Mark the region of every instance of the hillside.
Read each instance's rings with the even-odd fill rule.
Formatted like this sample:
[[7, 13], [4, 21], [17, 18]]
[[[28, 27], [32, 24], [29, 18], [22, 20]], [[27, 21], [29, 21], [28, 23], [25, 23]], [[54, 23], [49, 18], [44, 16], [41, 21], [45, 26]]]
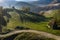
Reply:
[[59, 40], [60, 40], [60, 0], [26, 0], [28, 1], [24, 0], [0, 0], [0, 40], [56, 40], [54, 39]]
[[[31, 29], [35, 30], [39, 30], [47, 32], [52, 33], [58, 35], [60, 35], [60, 34], [59, 30], [55, 31], [57, 30], [49, 29], [47, 26], [48, 22], [49, 24], [50, 18], [47, 17], [43, 15], [39, 15], [39, 14], [27, 11], [17, 10], [19, 9], [12, 9], [8, 8], [3, 10], [5, 10], [5, 11], [3, 15], [6, 20], [7, 23], [6, 26], [3, 26], [3, 32], [7, 32], [5, 31], [9, 32], [7, 31], [18, 30], [23, 30], [23, 29], [27, 30]], [[6, 13], [5, 14], [5, 12], [6, 12]], [[48, 30], [49, 31], [47, 31], [47, 30]], [[59, 32], [59, 33], [58, 34], [58, 32]]]

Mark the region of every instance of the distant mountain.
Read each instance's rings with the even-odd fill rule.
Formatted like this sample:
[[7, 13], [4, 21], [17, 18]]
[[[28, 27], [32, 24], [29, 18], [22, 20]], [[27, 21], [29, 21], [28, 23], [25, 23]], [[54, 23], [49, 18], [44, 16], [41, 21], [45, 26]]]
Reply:
[[39, 13], [41, 11], [45, 11], [49, 10], [60, 9], [60, 4], [57, 3], [60, 3], [60, 0], [41, 0], [39, 1], [27, 2], [15, 1], [7, 1], [3, 3], [0, 3], [0, 7], [2, 4], [2, 6], [7, 7], [15, 6], [16, 8], [25, 7], [30, 7], [31, 11], [30, 9], [31, 12]]
[[47, 4], [48, 4], [52, 2], [54, 0], [40, 0], [38, 1], [34, 1], [30, 3], [37, 5], [40, 4], [44, 4], [42, 5]]
[[30, 7], [31, 11], [30, 9], [31, 12], [39, 13], [41, 11], [46, 11], [51, 10], [60, 9], [60, 4], [59, 3], [46, 5], [42, 7], [41, 8], [41, 4], [40, 6], [29, 3], [25, 2], [18, 2], [14, 5], [20, 8], [21, 7]]
[[40, 6], [42, 5], [43, 6], [50, 4], [53, 4], [60, 3], [60, 0], [40, 0], [38, 1], [34, 1], [29, 3]]
[[55, 0], [51, 3], [55, 4], [56, 3], [60, 3], [60, 0]]
[[19, 1], [21, 2], [17, 1], [6, 1], [2, 3], [0, 3], [0, 7], [1, 5], [3, 6], [7, 5], [6, 6], [10, 5], [9, 6], [11, 5], [14, 6], [21, 6], [19, 5], [24, 6], [32, 6], [37, 5], [35, 6], [40, 6], [45, 5], [43, 6], [50, 4], [56, 3], [60, 3], [60, 0], [37, 0], [39, 1], [35, 1], [25, 2]]
[[41, 12], [39, 11], [44, 11], [53, 10], [60, 9], [60, 4], [52, 4], [42, 7], [38, 7], [32, 10], [33, 11], [37, 13]]
[[35, 6], [36, 5], [31, 4], [27, 2], [17, 2], [15, 5], [15, 6], [20, 7], [30, 7], [31, 8]]

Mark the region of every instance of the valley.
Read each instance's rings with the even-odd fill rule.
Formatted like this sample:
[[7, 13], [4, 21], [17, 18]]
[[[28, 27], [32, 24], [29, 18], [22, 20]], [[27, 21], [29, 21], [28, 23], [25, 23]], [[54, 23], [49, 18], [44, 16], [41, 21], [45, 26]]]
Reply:
[[56, 1], [58, 0], [52, 0], [54, 1], [50, 0], [45, 1], [47, 0], [43, 0], [41, 1], [42, 0], [32, 1], [25, 1], [23, 0], [24, 1], [21, 0], [16, 1], [18, 0], [12, 0], [14, 1], [10, 0], [12, 1], [6, 0], [4, 1], [2, 0], [2, 2], [0, 1], [1, 2], [0, 5], [0, 40], [60, 40], [60, 0]]

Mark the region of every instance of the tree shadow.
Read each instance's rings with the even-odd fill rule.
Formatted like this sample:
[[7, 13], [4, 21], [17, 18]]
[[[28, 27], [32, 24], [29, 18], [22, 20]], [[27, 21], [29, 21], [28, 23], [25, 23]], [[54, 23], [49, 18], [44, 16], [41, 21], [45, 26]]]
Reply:
[[54, 30], [60, 30], [60, 26], [59, 28], [56, 22], [54, 22], [53, 27]]
[[7, 23], [3, 17], [0, 17], [0, 25], [6, 26], [7, 24]]
[[38, 13], [29, 12], [18, 10], [16, 8], [16, 12], [20, 15], [20, 19], [23, 24], [24, 20], [26, 22], [35, 22], [33, 23], [37, 22], [35, 23], [39, 22], [46, 21], [47, 18], [45, 16], [37, 14]]
[[[9, 16], [7, 9], [6, 12], [3, 8], [2, 15], [0, 15], [0, 32], [2, 32], [2, 27], [7, 25], [8, 21], [9, 23], [9, 18], [11, 18], [10, 14]], [[6, 16], [8, 20], [5, 20], [4, 16]]]
[[48, 25], [53, 29], [56, 30], [60, 30], [60, 27], [54, 19], [52, 19], [49, 23]]
[[9, 18], [11, 18], [11, 17], [7, 12], [9, 11], [5, 10], [7, 11], [3, 10], [2, 15], [0, 18], [1, 20], [0, 19], [0, 24], [5, 25], [6, 27], [7, 23], [3, 16], [7, 16], [9, 22]]
[[9, 22], [9, 18], [11, 18], [11, 16], [8, 12], [13, 10], [9, 9], [11, 10], [5, 9], [3, 11], [3, 16], [6, 16], [7, 18], [7, 22]]
[[28, 30], [31, 29], [23, 26], [16, 26], [16, 28], [14, 29], [19, 30]]
[[3, 39], [4, 40], [14, 40], [17, 35], [18, 37], [18, 34], [17, 34], [10, 36]]

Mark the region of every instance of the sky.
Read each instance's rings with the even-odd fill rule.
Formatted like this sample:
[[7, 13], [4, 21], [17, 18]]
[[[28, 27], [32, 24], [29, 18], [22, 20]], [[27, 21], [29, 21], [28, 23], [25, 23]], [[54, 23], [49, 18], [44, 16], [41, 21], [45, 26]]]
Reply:
[[38, 1], [36, 0], [15, 0], [18, 1]]
[[9, 1], [39, 1], [37, 0], [0, 0], [0, 2]]

